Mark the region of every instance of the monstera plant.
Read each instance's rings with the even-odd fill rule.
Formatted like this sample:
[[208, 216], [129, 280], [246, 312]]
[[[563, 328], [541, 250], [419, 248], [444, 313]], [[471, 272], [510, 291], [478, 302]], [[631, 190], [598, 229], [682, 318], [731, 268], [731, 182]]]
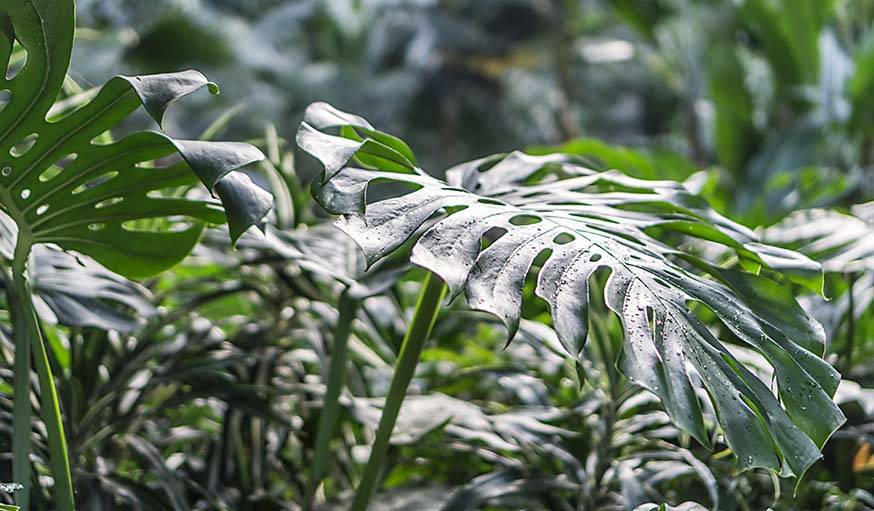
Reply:
[[[63, 426], [49, 359], [31, 297], [32, 247], [45, 244], [80, 252], [125, 277], [142, 277], [161, 272], [183, 259], [198, 240], [206, 224], [227, 222], [234, 241], [250, 226], [260, 224], [272, 205], [272, 197], [236, 169], [262, 158], [261, 152], [249, 144], [177, 140], [159, 131], [137, 132], [113, 142], [106, 134], [142, 106], [159, 125], [166, 108], [177, 99], [206, 87], [216, 93], [216, 87], [195, 71], [136, 77], [117, 76], [104, 85], [88, 103], [60, 116], [53, 108], [61, 93], [71, 55], [75, 22], [73, 0], [8, 0], [0, 4], [0, 63], [6, 71], [0, 78], [0, 87], [5, 99], [0, 116], [0, 205], [14, 226], [15, 246], [10, 265], [3, 264], [15, 335], [13, 467], [13, 479], [22, 485], [15, 502], [27, 509], [31, 474], [30, 460], [31, 418], [30, 383], [31, 353], [38, 377], [42, 414], [46, 428], [57, 509], [73, 510], [74, 499]], [[218, 201], [184, 193], [200, 180]]]
[[811, 296], [809, 301], [814, 314], [823, 324], [831, 338], [838, 338], [838, 331], [842, 326], [845, 332], [843, 350], [843, 367], [847, 370], [852, 369], [852, 357], [856, 339], [870, 338], [871, 327], [869, 320], [867, 329], [859, 328], [866, 326], [863, 320], [874, 299], [874, 201], [853, 206], [848, 213], [824, 209], [814, 209], [795, 211], [780, 222], [764, 230], [763, 237], [770, 242], [795, 249], [821, 261], [824, 271], [834, 276], [837, 284], [844, 280], [844, 286], [835, 285], [832, 294], [835, 300], [827, 301], [818, 296]]
[[[624, 345], [617, 364], [629, 380], [657, 395], [674, 424], [706, 446], [712, 442], [701, 413], [709, 400], [739, 469], [764, 468], [799, 478], [820, 455], [821, 446], [845, 419], [832, 400], [840, 375], [822, 359], [825, 332], [798, 304], [790, 290], [792, 282], [820, 291], [823, 283], [820, 266], [801, 254], [760, 243], [753, 232], [719, 215], [702, 199], [675, 182], [637, 180], [617, 171], [595, 172], [564, 155], [532, 156], [518, 152], [484, 158], [450, 168], [445, 182], [422, 171], [409, 147], [397, 138], [374, 129], [366, 120], [318, 102], [309, 108], [297, 136], [298, 146], [321, 162], [325, 171], [312, 188], [317, 201], [328, 211], [341, 216], [335, 224], [358, 243], [370, 264], [381, 260], [412, 241], [411, 262], [430, 271], [401, 350], [365, 472], [352, 507], [363, 511], [374, 491], [399, 408], [447, 289], [452, 298], [464, 292], [471, 307], [500, 317], [512, 338], [520, 323], [528, 276], [536, 273], [535, 295], [548, 304], [553, 328], [570, 356], [579, 356], [587, 338], [591, 285], [600, 286], [607, 307], [618, 316], [624, 331]], [[770, 388], [734, 356], [726, 340], [755, 349], [773, 366], [775, 388]], [[733, 257], [716, 261], [707, 254], [724, 254], [727, 248]], [[718, 331], [706, 326], [701, 317], [715, 318]]]

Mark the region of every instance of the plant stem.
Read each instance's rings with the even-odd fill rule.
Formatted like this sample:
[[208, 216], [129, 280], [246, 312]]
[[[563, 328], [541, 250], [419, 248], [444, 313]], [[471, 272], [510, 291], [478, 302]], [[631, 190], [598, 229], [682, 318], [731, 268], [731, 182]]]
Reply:
[[374, 492], [381, 473], [384, 459], [389, 446], [391, 435], [407, 389], [413, 376], [424, 345], [429, 337], [440, 307], [446, 288], [442, 280], [434, 274], [429, 273], [423, 284], [414, 315], [406, 333], [395, 367], [394, 373], [385, 402], [372, 449], [363, 477], [357, 489], [350, 511], [365, 511]]
[[347, 291], [341, 295], [339, 302], [339, 313], [335, 328], [329, 367], [327, 388], [323, 400], [323, 405], [319, 422], [315, 446], [311, 476], [303, 510], [311, 510], [314, 497], [328, 464], [330, 449], [330, 442], [334, 432], [339, 411], [339, 398], [346, 379], [347, 345], [352, 326], [359, 305], [359, 301], [350, 297]]
[[848, 302], [847, 325], [847, 339], [845, 349], [845, 369], [846, 373], [850, 372], [852, 364], [852, 353], [854, 348], [855, 326], [855, 320], [854, 311], [855, 307], [854, 290], [854, 286], [856, 278], [855, 274], [851, 272], [847, 274], [848, 284]]
[[[17, 310], [13, 327], [15, 331], [17, 348], [19, 337], [29, 338], [40, 388], [40, 397], [43, 420], [46, 426], [54, 484], [55, 504], [59, 511], [73, 511], [75, 507], [68, 454], [58, 398], [44, 341], [37, 316], [32, 301], [30, 289], [24, 275], [24, 270], [30, 250], [30, 243], [19, 236], [12, 270], [13, 296], [16, 304], [13, 308]], [[16, 352], [15, 364], [18, 371], [23, 370], [18, 367], [20, 353]], [[26, 430], [29, 437], [30, 432], [30, 410], [28, 410], [28, 422]], [[16, 429], [20, 442], [22, 433], [20, 427]], [[16, 388], [16, 412], [19, 395]], [[24, 458], [29, 463], [29, 454]], [[21, 426], [16, 420], [15, 426]], [[23, 421], [20, 415], [17, 420]], [[27, 448], [29, 452], [29, 438]]]
[[[584, 497], [583, 509], [599, 509], [599, 500], [605, 491], [604, 476], [615, 456], [612, 442], [616, 419], [617, 404], [620, 400], [619, 391], [619, 374], [616, 366], [615, 345], [612, 341], [610, 323], [611, 312], [606, 303], [603, 290], [605, 282], [598, 276], [590, 289], [591, 303], [598, 306], [590, 309], [589, 316], [590, 325], [588, 338], [594, 341], [601, 362], [607, 377], [606, 398], [602, 401], [600, 422], [601, 436], [595, 447], [595, 461], [589, 482], [589, 490]], [[599, 379], [597, 383], [599, 387], [603, 385]]]
[[30, 368], [31, 362], [29, 339], [28, 333], [23, 326], [23, 312], [20, 306], [20, 300], [13, 287], [12, 276], [4, 269], [4, 275], [6, 279], [7, 299], [9, 303], [12, 322], [14, 326], [13, 331], [15, 348], [13, 370], [14, 391], [13, 402], [13, 436], [12, 440], [13, 456], [13, 481], [21, 485], [20, 489], [15, 492], [15, 502], [24, 511], [28, 511], [31, 485], [31, 465], [30, 458], [32, 429], [31, 424], [32, 413]]
[[615, 365], [616, 360], [611, 347], [610, 329], [607, 323], [608, 313], [604, 311], [590, 311], [591, 326], [590, 333], [596, 345], [607, 376], [608, 384], [608, 395], [602, 406], [602, 437], [596, 448], [597, 456], [592, 481], [592, 491], [589, 497], [589, 509], [597, 509], [598, 500], [604, 490], [603, 478], [614, 457], [612, 442], [616, 418], [616, 406], [618, 399], [618, 377]]

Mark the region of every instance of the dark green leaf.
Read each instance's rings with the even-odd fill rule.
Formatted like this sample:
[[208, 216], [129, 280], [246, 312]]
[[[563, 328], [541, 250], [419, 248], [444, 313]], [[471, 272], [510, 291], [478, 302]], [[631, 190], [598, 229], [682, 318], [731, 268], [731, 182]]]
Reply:
[[[550, 304], [553, 323], [563, 345], [573, 354], [579, 353], [587, 336], [588, 285], [591, 276], [602, 267], [611, 271], [605, 287], [605, 302], [622, 320], [626, 337], [620, 367], [636, 383], [658, 395], [675, 424], [705, 444], [708, 440], [691, 377], [697, 372], [715, 407], [727, 441], [737, 455], [741, 468], [766, 467], [800, 476], [820, 455], [818, 448], [845, 419], [832, 400], [839, 375], [822, 359], [824, 332], [779, 285], [762, 276], [735, 270], [721, 270], [703, 258], [650, 236], [652, 230], [719, 243], [733, 250], [749, 265], [789, 271], [787, 276], [805, 282], [816, 265], [801, 255], [778, 252], [760, 243], [752, 232], [715, 213], [705, 202], [675, 182], [635, 180], [615, 171], [595, 173], [563, 155], [536, 157], [517, 153], [474, 161], [449, 170], [447, 184], [414, 167], [366, 169], [355, 166], [360, 150], [374, 155], [375, 139], [356, 142], [315, 129], [308, 120], [325, 118], [324, 104], [312, 105], [297, 137], [300, 145], [322, 161], [326, 169], [323, 181], [314, 185], [317, 199], [327, 210], [343, 215], [336, 224], [359, 243], [371, 263], [392, 253], [434, 216], [437, 220], [419, 236], [412, 251], [412, 261], [441, 276], [454, 296], [465, 290], [470, 305], [500, 317], [513, 337], [520, 323], [523, 281], [537, 258], [546, 256], [538, 271], [536, 293]], [[767, 385], [746, 369], [699, 319], [690, 304], [696, 302], [712, 311], [727, 331], [762, 354], [776, 370], [780, 402]], [[367, 204], [367, 185], [375, 180], [388, 180], [414, 189], [407, 194]], [[483, 236], [490, 236], [488, 248], [483, 249]]]
[[[73, 35], [73, 1], [13, 0], [0, 7], [4, 37], [0, 37], [0, 68], [5, 69], [15, 37], [28, 53], [25, 65], [10, 79], [0, 76], [0, 89], [8, 90], [11, 96], [0, 117], [0, 204], [19, 227], [19, 243], [24, 254], [31, 244], [52, 243], [87, 254], [111, 270], [128, 276], [139, 277], [157, 273], [180, 261], [197, 241], [205, 223], [223, 223], [226, 213], [233, 240], [252, 225], [260, 223], [272, 205], [272, 197], [236, 169], [263, 158], [260, 152], [249, 144], [175, 140], [160, 132], [138, 132], [106, 145], [93, 142], [142, 105], [159, 124], [167, 107], [174, 101], [204, 87], [216, 88], [196, 71], [136, 77], [115, 77], [102, 87], [90, 102], [59, 119], [47, 120], [47, 115], [60, 93], [69, 62]], [[193, 185], [197, 176], [222, 202], [163, 196], [162, 191]], [[179, 154], [181, 161], [157, 166], [145, 165]]]

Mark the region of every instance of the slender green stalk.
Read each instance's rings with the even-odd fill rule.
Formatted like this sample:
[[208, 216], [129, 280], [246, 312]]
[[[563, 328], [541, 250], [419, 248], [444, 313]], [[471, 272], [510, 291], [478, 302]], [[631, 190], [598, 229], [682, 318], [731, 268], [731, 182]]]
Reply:
[[352, 298], [345, 291], [341, 296], [339, 302], [339, 315], [335, 327], [328, 378], [328, 382], [320, 418], [316, 440], [310, 482], [303, 509], [308, 510], [312, 508], [313, 500], [328, 464], [330, 441], [334, 432], [339, 411], [339, 399], [341, 391], [345, 384], [348, 340], [359, 304], [358, 300]]
[[854, 288], [856, 277], [854, 273], [847, 273], [848, 285], [848, 301], [847, 324], [847, 339], [845, 349], [845, 370], [848, 374], [852, 367], [852, 356], [855, 342], [855, 318], [854, 311], [855, 307]]
[[31, 389], [30, 369], [31, 363], [29, 336], [27, 331], [23, 326], [23, 312], [20, 306], [20, 300], [15, 294], [13, 287], [11, 274], [5, 273], [7, 285], [7, 298], [9, 302], [12, 321], [15, 326], [13, 330], [15, 349], [13, 369], [14, 392], [13, 401], [13, 481], [22, 487], [15, 492], [15, 501], [22, 511], [27, 511], [29, 507], [31, 480], [31, 468], [30, 457], [32, 432], [31, 428], [32, 406], [30, 397]]
[[616, 419], [616, 408], [618, 400], [618, 376], [615, 364], [616, 359], [613, 353], [609, 326], [607, 320], [609, 313], [605, 311], [590, 311], [590, 317], [592, 328], [589, 337], [594, 340], [607, 376], [608, 396], [603, 402], [602, 413], [603, 436], [597, 446], [597, 455], [591, 483], [593, 491], [587, 495], [587, 509], [598, 509], [598, 501], [604, 490], [604, 476], [614, 457], [612, 442]]
[[[23, 274], [30, 248], [30, 243], [19, 235], [13, 266], [12, 284], [13, 290], [11, 294], [16, 303], [13, 309], [19, 311], [14, 317], [14, 329], [24, 334], [16, 333], [16, 344], [21, 334], [29, 339], [40, 388], [40, 396], [43, 419], [46, 426], [54, 484], [55, 504], [58, 511], [73, 511], [75, 507], [67, 446], [61, 416], [59, 402], [44, 341], [37, 316], [32, 301], [30, 288]], [[30, 435], [30, 418], [28, 413], [27, 435]], [[18, 365], [20, 353], [17, 352], [15, 364]], [[25, 453], [25, 460], [29, 459], [29, 453]], [[18, 427], [18, 437], [23, 435]], [[16, 402], [19, 396], [16, 388]], [[15, 425], [23, 427], [16, 420]], [[24, 421], [20, 415], [19, 420]]]
[[600, 423], [602, 427], [602, 436], [597, 444], [595, 462], [589, 483], [591, 489], [583, 495], [585, 500], [583, 509], [599, 509], [599, 500], [605, 491], [604, 476], [610, 466], [611, 461], [615, 459], [612, 441], [617, 416], [616, 411], [619, 400], [619, 381], [620, 375], [616, 367], [616, 357], [611, 334], [610, 323], [611, 312], [606, 304], [603, 289], [605, 284], [600, 277], [590, 289], [591, 297], [591, 303], [599, 305], [590, 309], [589, 316], [590, 327], [588, 338], [593, 341], [607, 377], [607, 395], [602, 404], [602, 414]]
[[392, 379], [368, 462], [362, 479], [357, 489], [350, 511], [365, 511], [374, 492], [382, 471], [382, 467], [393, 429], [409, 384], [413, 377], [424, 345], [429, 337], [440, 307], [446, 288], [442, 280], [434, 274], [429, 274], [426, 278], [421, 291], [413, 318], [405, 336], [395, 367]]

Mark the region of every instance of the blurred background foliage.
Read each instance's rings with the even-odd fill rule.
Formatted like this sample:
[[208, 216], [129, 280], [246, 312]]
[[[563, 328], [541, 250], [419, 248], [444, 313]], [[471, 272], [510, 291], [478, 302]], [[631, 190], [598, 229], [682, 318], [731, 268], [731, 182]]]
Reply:
[[[651, 509], [650, 502], [724, 509], [874, 509], [874, 212], [874, 111], [874, 1], [854, 0], [79, 0], [77, 37], [68, 92], [72, 98], [115, 73], [135, 74], [196, 68], [221, 85], [219, 100], [185, 102], [171, 111], [166, 127], [177, 135], [249, 139], [265, 150], [269, 160], [253, 172], [278, 198], [268, 235], [246, 235], [237, 251], [227, 250], [226, 233], [212, 232], [183, 265], [140, 286], [123, 282], [121, 295], [60, 296], [57, 288], [36, 286], [51, 339], [81, 509], [301, 509], [341, 291], [357, 278], [367, 290], [350, 339], [350, 368], [330, 473], [316, 499], [326, 509], [342, 509], [358, 480], [417, 289], [417, 271], [390, 265], [365, 273], [355, 246], [323, 222], [304, 186], [316, 170], [314, 162], [296, 155], [291, 138], [309, 102], [324, 100], [406, 140], [434, 175], [461, 161], [521, 147], [537, 154], [559, 151], [579, 154], [595, 168], [617, 168], [641, 178], [681, 180], [731, 217], [761, 232], [767, 241], [798, 249], [825, 264], [827, 300], [807, 295], [801, 301], [824, 325], [831, 341], [826, 355], [845, 375], [836, 399], [850, 420], [826, 445], [823, 458], [799, 485], [758, 472], [735, 473], [729, 450], [708, 451], [673, 428], [655, 398], [630, 384], [609, 363], [623, 341], [613, 315], [596, 316], [592, 330], [603, 342], [588, 344], [580, 368], [568, 361], [551, 329], [535, 321], [524, 322], [519, 337], [504, 350], [503, 332], [494, 320], [457, 304], [445, 308], [404, 407], [375, 509]], [[11, 402], [9, 369], [2, 369], [0, 452], [8, 452]], [[65, 299], [95, 312], [90, 324], [79, 323], [58, 304]], [[739, 356], [771, 375], [756, 354], [737, 348]], [[8, 318], [4, 316], [1, 356], [10, 358]], [[47, 453], [38, 425], [34, 430], [38, 463]], [[536, 321], [548, 312], [534, 307], [525, 316]]]
[[[414, 145], [426, 167], [436, 171], [475, 157], [521, 147], [552, 145], [583, 138], [644, 149], [656, 157], [656, 168], [632, 169], [644, 174], [683, 179], [699, 168], [717, 166], [724, 171], [718, 177], [726, 208], [743, 214], [754, 225], [799, 206], [829, 204], [848, 197], [865, 198], [872, 154], [870, 117], [874, 111], [868, 92], [874, 79], [874, 37], [870, 31], [874, 5], [866, 0], [741, 1], [703, 0], [491, 0], [484, 2], [456, 0], [212, 0], [84, 0], [79, 3], [80, 25], [98, 30], [82, 34], [73, 68], [84, 82], [93, 82], [108, 69], [124, 72], [147, 72], [196, 66], [224, 86], [226, 106], [241, 105], [245, 112], [231, 127], [239, 134], [251, 136], [252, 123], [269, 119], [281, 133], [292, 133], [308, 103], [319, 99], [360, 114]], [[608, 152], [592, 141], [579, 140], [563, 149], [598, 157]], [[204, 122], [217, 111], [192, 106]]]

